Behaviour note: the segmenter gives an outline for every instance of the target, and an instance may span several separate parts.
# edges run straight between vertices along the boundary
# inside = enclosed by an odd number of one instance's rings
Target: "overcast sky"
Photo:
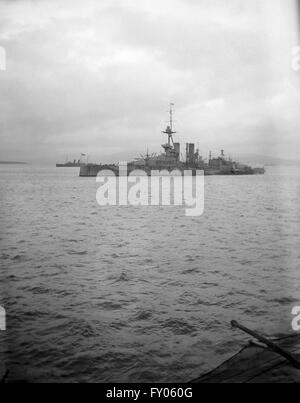
[[[74,158],[86,152],[94,162],[120,155],[129,156],[137,152],[159,151],[162,140],[161,130],[166,126],[168,102],[175,102],[176,138],[179,142],[195,141],[205,156],[211,148],[217,154],[222,147],[233,156],[252,153],[300,159],[300,73],[291,69],[291,51],[293,46],[300,45],[297,35],[295,0],[38,0],[0,0],[0,46],[6,49],[7,61],[6,71],[0,71],[0,159],[50,163],[65,159],[66,154]]]

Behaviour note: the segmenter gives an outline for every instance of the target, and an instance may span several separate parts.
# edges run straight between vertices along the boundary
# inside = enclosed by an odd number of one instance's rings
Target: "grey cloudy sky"
[[[169,102],[175,102],[177,138],[179,142],[196,141],[204,154],[224,148],[233,156],[246,153],[252,153],[300,159],[299,145],[300,119],[299,115],[300,95],[300,72],[293,71],[291,65],[291,49],[300,43],[297,33],[295,0],[285,0],[51,0],[0,0],[0,44],[7,52],[7,71],[0,71],[0,159],[50,163],[65,158],[66,153],[75,158],[82,152],[89,154],[91,161],[108,160],[111,155],[132,154],[145,151],[147,145],[151,151],[159,151],[162,138],[161,131],[166,122]]]

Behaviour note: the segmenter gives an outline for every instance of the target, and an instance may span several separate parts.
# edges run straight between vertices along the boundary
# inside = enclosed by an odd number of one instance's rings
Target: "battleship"
[[[151,175],[151,171],[157,171],[169,173],[175,170],[179,171],[183,174],[187,170],[191,170],[194,176],[197,170],[203,170],[205,175],[244,175],[265,174],[265,169],[261,167],[254,168],[246,164],[242,164],[226,157],[223,149],[218,157],[213,157],[211,151],[207,162],[200,154],[199,149],[196,149],[194,143],[187,143],[185,146],[185,156],[181,152],[181,144],[174,141],[173,135],[177,133],[173,130],[173,105],[171,103],[169,113],[169,122],[166,128],[163,132],[167,137],[167,142],[162,145],[163,151],[160,155],[154,154],[150,155],[148,151],[145,156],[142,155],[127,164],[127,175],[136,170],[143,170],[147,175]],[[100,171],[108,170],[113,172],[117,177],[119,174],[119,163],[109,164],[98,164],[88,163],[80,165],[80,171],[79,175],[82,177],[96,177]]]

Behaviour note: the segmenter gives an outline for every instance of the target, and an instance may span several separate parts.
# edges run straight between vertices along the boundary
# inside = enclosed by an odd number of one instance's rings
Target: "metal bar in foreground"
[[[251,330],[240,324],[236,321],[232,320],[231,325],[233,328],[237,328],[241,330],[250,335],[261,342],[266,345],[272,350],[283,357],[287,360],[296,368],[300,370],[300,362],[290,353],[286,351],[280,347],[275,343],[271,341],[265,337],[261,335],[256,332]]]

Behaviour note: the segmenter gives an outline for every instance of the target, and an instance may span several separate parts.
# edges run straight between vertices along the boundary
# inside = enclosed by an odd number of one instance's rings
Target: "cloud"
[[[77,156],[82,152],[90,153],[92,159],[98,160],[120,151],[144,151],[147,145],[154,151],[158,151],[169,101],[176,102],[176,122],[179,140],[200,142],[202,150],[228,148],[235,153],[264,151],[269,154],[283,153],[287,156],[297,157],[299,123],[297,109],[299,98],[299,76],[290,69],[290,48],[295,45],[296,29],[293,24],[292,3],[275,0],[271,2],[232,0],[225,3],[220,0],[173,0],[99,1],[93,0],[61,2],[57,0],[0,2],[0,45],[5,47],[7,54],[7,69],[5,73],[0,72],[0,145],[0,159],[25,159],[36,162],[53,162],[67,153]],[[277,26],[270,26],[268,19],[270,12]]]

